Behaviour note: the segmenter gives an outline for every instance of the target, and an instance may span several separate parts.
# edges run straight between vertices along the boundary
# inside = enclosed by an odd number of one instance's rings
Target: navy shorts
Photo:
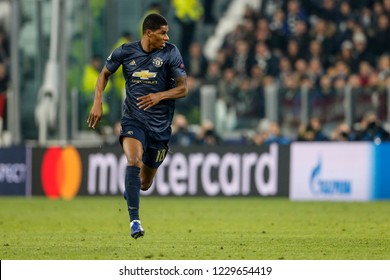
[[[121,129],[120,133],[119,140],[122,146],[122,138],[127,137],[138,139],[142,144],[144,152],[142,160],[145,165],[151,168],[157,168],[161,165],[165,158],[168,151],[168,143],[170,139],[171,135],[171,127],[162,132],[154,132],[147,129],[137,121],[133,120],[123,119],[122,117],[121,125]]]

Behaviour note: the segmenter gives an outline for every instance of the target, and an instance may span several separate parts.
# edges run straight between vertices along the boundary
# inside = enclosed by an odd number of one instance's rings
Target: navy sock
[[[139,220],[139,213],[140,191],[141,184],[140,175],[140,168],[135,166],[127,166],[126,170],[125,181],[125,187],[127,199],[127,203],[130,219],[130,221],[137,220]]]

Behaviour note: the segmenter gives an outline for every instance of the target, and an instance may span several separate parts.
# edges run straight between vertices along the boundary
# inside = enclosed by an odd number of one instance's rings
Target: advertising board
[[[140,192],[144,195],[177,196],[265,196],[288,196],[289,146],[272,145],[259,147],[251,146],[221,146],[215,147],[195,146],[186,148],[180,147],[172,147],[173,152],[168,154],[164,162],[157,172],[153,185],[147,192]],[[124,180],[127,161],[120,147],[88,148],[76,148],[69,146],[63,147],[37,148],[33,150],[32,182],[34,194],[43,195],[56,199],[60,198],[71,199],[77,195],[121,195],[124,191]]]
[[[293,200],[331,200],[354,201],[361,201],[370,200],[373,195],[373,179],[374,171],[373,144],[368,142],[341,143],[319,142],[306,143],[296,142],[291,145],[290,170],[290,198]]]
[[[29,181],[28,174],[29,168],[26,162],[26,156],[27,148],[20,146],[13,147],[5,148],[0,148],[0,195],[24,195],[28,194],[27,185]]]

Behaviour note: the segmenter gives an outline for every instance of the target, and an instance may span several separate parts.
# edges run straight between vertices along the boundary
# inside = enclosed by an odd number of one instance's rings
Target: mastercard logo
[[[51,147],[45,152],[42,163],[41,172],[41,179],[44,192],[46,196],[52,199],[57,199],[61,198],[69,200],[76,196],[80,187],[82,175],[82,166],[80,156],[77,150],[73,146],[68,146],[63,148],[59,147]]]

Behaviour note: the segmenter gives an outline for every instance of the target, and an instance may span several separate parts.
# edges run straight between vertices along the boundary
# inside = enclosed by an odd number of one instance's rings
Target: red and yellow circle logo
[[[63,148],[57,147],[52,147],[47,150],[43,158],[41,170],[41,178],[43,189],[47,197],[54,199],[62,198],[68,200],[74,198],[77,194],[80,187],[82,175],[82,166],[80,156],[77,150],[73,146],[68,146]]]

